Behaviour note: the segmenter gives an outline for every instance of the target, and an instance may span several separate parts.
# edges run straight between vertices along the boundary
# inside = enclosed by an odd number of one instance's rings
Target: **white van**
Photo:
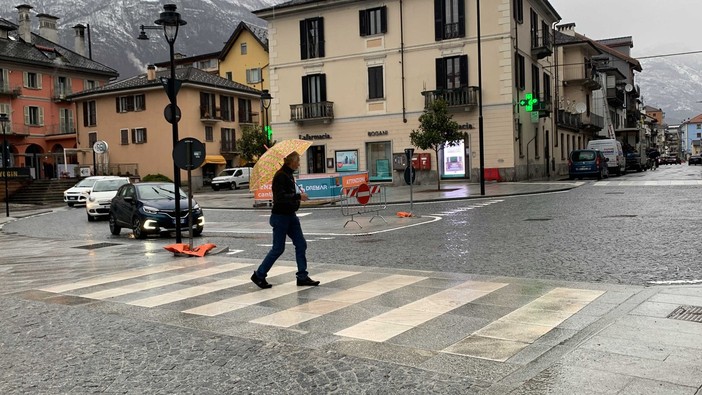
[[[601,151],[607,159],[608,169],[610,174],[622,175],[626,173],[626,158],[623,151],[621,142],[615,139],[600,139],[598,140],[590,140],[587,146],[587,149],[595,149]]]
[[[216,177],[210,182],[213,190],[217,191],[221,188],[237,189],[243,185],[249,185],[251,168],[247,167],[242,167],[238,168],[226,168]]]

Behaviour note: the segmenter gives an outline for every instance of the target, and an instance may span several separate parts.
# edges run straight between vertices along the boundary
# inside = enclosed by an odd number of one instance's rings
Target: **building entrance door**
[[[312,174],[315,173],[325,173],[325,145],[314,145],[309,148],[307,152],[308,164],[308,173]]]

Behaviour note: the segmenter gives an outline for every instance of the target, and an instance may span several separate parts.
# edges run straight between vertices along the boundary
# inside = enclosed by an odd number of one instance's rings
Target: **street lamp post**
[[[269,125],[268,110],[271,103],[272,97],[267,89],[263,89],[260,97],[262,109],[262,120],[264,132],[267,133],[268,143],[271,144],[272,142],[272,133],[270,133]]]
[[[9,148],[7,147],[6,130],[6,124],[10,121],[7,114],[2,113],[0,116],[0,124],[2,125],[3,143],[2,151],[3,169],[4,177],[5,197],[6,217],[10,217],[9,204],[8,180],[7,167],[9,152]]]
[[[174,150],[179,138],[178,123],[180,118],[177,103],[177,93],[180,86],[180,82],[176,80],[174,56],[175,58],[174,46],[180,26],[185,25],[187,22],[180,17],[175,4],[167,4],[163,6],[164,11],[160,13],[160,18],[154,22],[157,26],[140,26],[141,32],[137,39],[144,40],[149,39],[144,30],[151,29],[158,29],[163,28],[165,38],[169,45],[170,54],[170,79],[162,78],[161,81],[165,88],[170,102],[170,106],[171,114],[175,114],[170,121],[172,125],[172,141]],[[180,202],[180,189],[181,180],[179,168],[174,159],[173,164],[175,191],[175,206],[176,216],[175,221],[176,243],[182,243],[181,231]]]
[[[478,97],[479,105],[479,152],[480,158],[479,162],[480,166],[480,190],[481,196],[485,196],[485,183],[484,176],[485,178],[484,159],[484,132],[483,109],[482,80],[482,67],[481,40],[480,7],[480,0],[477,0],[476,10],[477,18],[477,43],[478,79],[479,93]]]

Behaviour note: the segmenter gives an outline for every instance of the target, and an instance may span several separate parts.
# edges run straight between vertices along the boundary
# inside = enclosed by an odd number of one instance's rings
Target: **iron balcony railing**
[[[290,105],[291,115],[291,121],[295,121],[297,122],[309,120],[330,120],[334,118],[333,107],[334,102],[324,101],[323,102],[298,104]]]
[[[13,98],[19,97],[20,96],[22,91],[21,87],[16,87],[10,88],[8,84],[4,84],[0,83],[0,95],[6,96],[10,96]]]
[[[449,107],[467,107],[471,108],[478,105],[478,98],[479,88],[475,86],[468,86],[459,88],[427,91],[423,91],[422,94],[425,100],[425,108],[429,108],[433,102],[440,99],[445,101]]]
[[[241,124],[258,124],[259,122],[259,115],[258,113],[248,112],[239,112],[238,115],[238,122]]]
[[[612,105],[623,105],[624,103],[624,91],[621,89],[615,87],[613,88],[607,88],[607,98],[608,102]]]
[[[558,110],[557,118],[557,122],[558,126],[559,126],[575,130],[579,130],[582,126],[582,115],[580,114],[568,112],[565,110]]]
[[[588,116],[585,116],[582,121],[583,123],[583,127],[593,129],[600,130],[604,128],[604,119],[602,116],[592,113]]]
[[[544,58],[553,54],[553,36],[549,30],[541,29],[543,30],[537,31],[532,33],[532,40],[531,47],[533,56],[534,55],[539,59]]]
[[[220,152],[221,153],[229,153],[236,152],[236,145],[235,141],[221,141]]]

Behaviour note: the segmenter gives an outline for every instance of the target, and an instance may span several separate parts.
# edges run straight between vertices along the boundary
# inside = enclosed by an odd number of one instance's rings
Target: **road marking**
[[[504,362],[540,337],[547,333],[604,293],[605,291],[562,288],[555,288],[544,295],[491,323],[458,342],[444,349],[443,352]]]
[[[231,255],[239,253],[245,251],[243,250],[231,250],[225,254],[230,255]]]
[[[593,184],[596,186],[632,186],[630,187],[639,186],[697,186],[702,185],[702,180],[652,180],[654,181],[648,180],[650,181],[600,181]]]
[[[271,288],[258,291],[225,299],[182,311],[185,313],[208,316],[215,316],[260,303],[269,300],[295,293],[307,289],[296,285],[296,281],[293,281],[279,285],[276,285]],[[340,271],[327,271],[315,275],[315,279],[325,283],[334,281],[358,274],[360,272]]]
[[[249,322],[267,325],[283,327],[288,327],[319,317],[323,315],[352,305],[400,288],[426,279],[428,277],[423,277],[400,275],[391,275],[377,280],[329,295],[323,296],[318,299],[266,316],[251,321]]]

